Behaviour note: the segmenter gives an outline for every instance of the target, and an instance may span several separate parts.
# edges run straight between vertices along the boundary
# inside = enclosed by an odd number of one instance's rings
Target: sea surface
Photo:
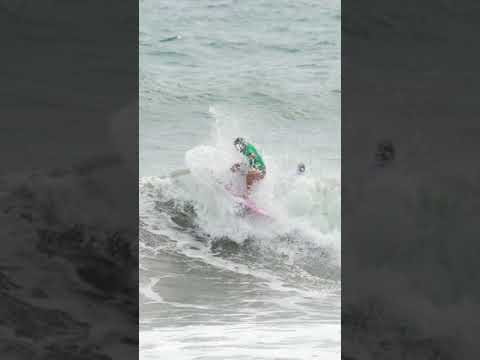
[[[140,354],[143,359],[340,359],[340,66],[340,1],[287,1],[144,0],[140,2],[140,139],[140,185]],[[252,192],[251,199],[270,216],[263,217],[245,213],[225,189],[225,185],[242,186],[242,177],[228,171],[232,163],[241,160],[232,143],[236,136],[242,136],[256,146],[267,164],[267,176]],[[307,171],[302,177],[295,174],[298,162],[305,163]]]

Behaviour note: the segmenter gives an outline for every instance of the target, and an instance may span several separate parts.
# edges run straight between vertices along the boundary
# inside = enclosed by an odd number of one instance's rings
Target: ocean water
[[[212,1],[201,0],[159,1],[140,1],[140,185],[140,354],[142,359],[340,359],[340,1]],[[269,218],[244,214],[223,185],[243,186],[243,179],[228,170],[232,163],[241,159],[231,143],[236,136],[242,136],[255,145],[266,161],[268,175],[252,192],[251,199],[269,214]],[[306,174],[298,177],[294,171],[298,162],[306,163]]]

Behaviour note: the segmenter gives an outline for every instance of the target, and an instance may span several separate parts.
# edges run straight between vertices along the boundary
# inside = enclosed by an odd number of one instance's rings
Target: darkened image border
[[[479,350],[474,334],[478,333],[477,311],[479,307],[478,273],[478,184],[479,175],[478,161],[480,133],[478,97],[479,89],[479,53],[477,44],[479,6],[471,0],[458,5],[447,1],[358,1],[344,0],[342,4],[342,359],[477,359]]]
[[[2,359],[138,359],[138,1],[122,1],[84,2],[54,0],[47,2],[21,1],[0,1],[0,35],[2,42],[0,69],[2,86],[0,100],[1,171],[0,180],[0,211],[2,238],[0,257],[0,330],[0,351]]]

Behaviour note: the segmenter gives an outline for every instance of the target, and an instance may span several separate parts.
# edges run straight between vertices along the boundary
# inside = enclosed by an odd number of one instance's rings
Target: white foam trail
[[[178,308],[192,308],[197,309],[206,310],[210,308],[209,306],[197,305],[192,304],[175,302],[167,301],[159,294],[158,290],[154,289],[155,285],[163,278],[174,277],[177,275],[175,274],[171,274],[160,277],[153,277],[149,279],[149,284],[139,287],[139,293],[149,300],[142,302],[142,305],[155,304],[163,304]]]
[[[243,359],[247,358],[264,359],[288,358],[294,360],[316,359],[329,360],[338,360],[340,356],[340,324],[319,323],[280,323],[266,324],[248,323],[213,325],[195,325],[179,327],[167,327],[140,333],[140,354],[142,360],[157,359],[160,352],[167,359],[186,360],[203,357],[207,351],[210,359]]]
[[[162,297],[155,291],[154,292],[153,287],[157,284],[160,279],[161,278],[156,278],[154,277],[149,279],[149,283],[147,285],[139,287],[140,294],[147,298],[147,299],[151,300],[144,303],[146,304],[151,303],[163,303],[164,301]]]

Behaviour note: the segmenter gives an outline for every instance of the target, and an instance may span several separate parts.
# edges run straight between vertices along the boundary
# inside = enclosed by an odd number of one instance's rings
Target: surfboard
[[[253,201],[247,198],[248,199],[244,199],[243,206],[250,212],[257,215],[270,218],[270,217],[267,212],[263,209],[258,207],[257,206]]]
[[[255,215],[264,217],[271,218],[267,212],[267,211],[257,206],[254,201],[248,198],[236,193],[232,191],[230,187],[228,185],[224,187],[230,195],[231,195],[235,202],[236,202],[242,206],[247,212],[247,213]]]

